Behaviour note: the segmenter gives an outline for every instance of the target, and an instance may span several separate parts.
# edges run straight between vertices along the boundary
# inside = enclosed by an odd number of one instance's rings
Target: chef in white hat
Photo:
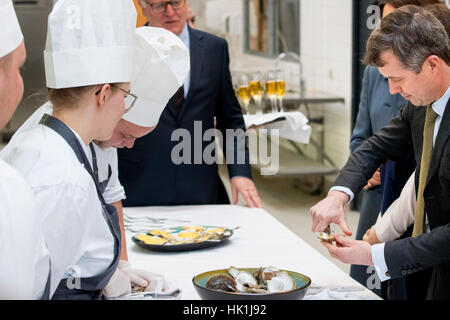
[[[112,6],[110,0],[58,0],[49,16],[47,40],[44,56],[47,84],[53,108],[52,115],[45,114],[38,126],[15,137],[8,154],[3,158],[22,173],[34,192],[38,209],[44,220],[43,233],[51,256],[51,279],[50,296],[54,299],[98,299],[102,297],[103,290],[117,269],[120,257],[121,237],[117,211],[104,200],[93,161],[89,156],[92,140],[105,141],[110,139],[117,124],[124,114],[132,109],[138,96],[130,92],[130,82],[132,77],[133,45],[135,33],[136,13],[133,3],[127,0],[115,0]]]
[[[142,27],[136,30],[134,46],[133,67],[133,73],[131,83],[131,91],[139,97],[135,102],[133,108],[125,114],[119,123],[112,138],[108,141],[99,143],[105,152],[114,155],[112,172],[114,177],[112,181],[117,181],[117,187],[109,190],[121,189],[122,195],[119,202],[112,203],[118,209],[122,232],[122,255],[117,269],[111,280],[105,288],[104,293],[108,296],[116,296],[120,293],[129,293],[131,289],[130,283],[144,287],[146,291],[152,291],[158,288],[169,289],[169,285],[161,275],[150,273],[146,271],[133,269],[128,261],[124,233],[122,206],[121,200],[125,199],[124,190],[118,179],[117,149],[105,147],[132,148],[136,138],[139,138],[150,131],[144,132],[148,128],[154,129],[157,125],[160,117],[168,101],[183,84],[190,72],[190,62],[189,51],[182,41],[172,33],[162,28]]]
[[[189,73],[189,53],[187,47],[173,34],[164,29],[148,27],[137,28],[135,35],[133,63],[133,73],[131,81],[131,91],[139,97],[134,103],[133,107],[125,114],[116,127],[112,137],[106,141],[96,141],[89,149],[87,155],[97,167],[97,175],[100,188],[106,203],[115,206],[118,212],[122,236],[122,247],[120,260],[116,273],[105,288],[104,293],[108,296],[115,296],[131,292],[131,285],[135,284],[152,291],[157,287],[165,287],[165,283],[156,283],[164,278],[160,275],[141,270],[133,269],[128,261],[123,221],[122,202],[125,197],[125,192],[118,178],[117,153],[115,148],[132,147],[136,138],[141,137],[154,129],[165,106],[172,95],[182,85]],[[15,140],[25,132],[37,127],[44,114],[53,114],[53,106],[51,102],[47,102],[34,112],[17,131],[9,143],[0,154],[0,158],[11,158],[11,153],[15,145]]]
[[[36,209],[34,195],[21,175],[12,167],[0,159],[0,255],[1,259],[0,268],[0,299],[25,299],[42,298],[48,278],[49,266],[49,259],[41,229],[41,217]],[[12,0],[0,0],[0,129],[2,129],[11,118],[23,95],[23,81],[19,71],[25,61],[26,55],[23,37],[13,5]]]

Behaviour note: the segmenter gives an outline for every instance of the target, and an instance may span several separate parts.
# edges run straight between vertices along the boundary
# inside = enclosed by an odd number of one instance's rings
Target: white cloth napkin
[[[367,291],[360,287],[347,287],[310,287],[307,292],[303,300],[378,300],[376,296],[365,294]]]
[[[123,295],[119,297],[111,298],[107,298],[107,300],[180,300],[182,292],[180,288],[176,288],[170,290],[165,293],[160,291],[147,292],[127,294],[128,295]]]
[[[308,144],[311,133],[311,128],[308,124],[309,121],[303,113],[299,112],[285,112],[281,113],[274,113],[258,115],[244,115],[244,120],[247,128],[254,127],[268,129],[279,129],[279,136],[288,139],[301,143]],[[272,132],[273,135],[276,132]]]

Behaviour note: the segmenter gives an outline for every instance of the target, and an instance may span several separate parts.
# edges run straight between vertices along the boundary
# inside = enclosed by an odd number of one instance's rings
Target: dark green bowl
[[[206,288],[206,284],[210,278],[219,274],[228,274],[227,269],[221,269],[219,270],[215,270],[202,273],[194,277],[192,281],[195,288],[200,297],[204,300],[301,300],[305,296],[307,289],[311,283],[311,279],[305,275],[296,272],[285,270],[280,270],[286,272],[293,278],[296,283],[297,288],[293,290],[284,292],[274,293],[260,294],[234,293],[224,292]],[[254,272],[260,268],[237,268],[241,271]]]

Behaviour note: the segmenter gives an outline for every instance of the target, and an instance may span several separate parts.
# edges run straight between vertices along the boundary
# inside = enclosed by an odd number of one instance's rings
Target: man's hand
[[[253,181],[251,179],[244,177],[235,177],[231,179],[231,188],[233,199],[233,203],[235,206],[238,202],[238,198],[239,192],[243,196],[247,204],[251,208],[262,208],[263,206]]]
[[[381,241],[379,240],[374,226],[372,226],[372,228],[367,230],[367,231],[363,237],[363,241],[365,241],[372,245],[381,243]]]
[[[381,185],[381,181],[380,170],[379,168],[374,174],[372,178],[369,180],[367,184],[364,188],[365,190],[370,189],[376,186]]]
[[[371,245],[364,241],[359,240],[359,241],[346,238],[341,235],[336,235],[336,245],[333,245],[327,242],[322,241],[321,243],[328,249],[330,255],[335,258],[346,264],[352,264],[359,265],[372,266],[373,264],[371,250]]]
[[[334,223],[340,226],[342,230],[346,235],[351,236],[352,234],[348,226],[345,214],[344,208],[349,200],[349,196],[343,192],[339,191],[330,191],[325,199],[324,199],[309,210],[313,220],[313,224],[312,228],[313,232],[323,232],[328,225]]]

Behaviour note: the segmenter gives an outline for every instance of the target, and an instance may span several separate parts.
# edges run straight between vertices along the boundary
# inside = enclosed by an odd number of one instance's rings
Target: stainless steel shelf
[[[279,169],[278,173],[272,176],[264,176],[267,178],[280,178],[285,177],[300,178],[306,176],[315,176],[320,177],[320,182],[317,190],[323,189],[323,176],[336,174],[339,170],[335,163],[324,151],[324,131],[320,130],[318,141],[311,137],[310,142],[318,152],[317,159],[312,159],[306,156],[302,151],[301,146],[293,141],[289,141],[295,151],[286,148],[280,147],[279,152]],[[323,115],[312,117],[310,105],[314,105],[333,103],[345,103],[345,98],[326,94],[318,91],[308,90],[303,96],[298,93],[288,93],[283,97],[284,110],[289,111],[304,109],[311,125],[317,125],[322,126],[324,121]],[[264,111],[270,111],[270,99],[265,96],[264,101]],[[252,166],[260,170],[261,166],[258,164]],[[255,160],[257,155],[251,155]]]
[[[277,174],[272,176],[264,176],[267,178],[295,177],[299,177],[313,175],[318,175],[323,176],[337,173],[338,169],[333,166],[329,166],[318,161],[310,159],[304,155],[300,154],[284,148],[280,148],[279,153],[280,161],[279,170]],[[251,166],[259,170],[262,168],[260,164],[258,163]],[[252,159],[257,159],[257,154],[250,154]]]
[[[296,105],[303,104],[314,104],[337,103],[345,103],[345,98],[336,96],[329,95],[318,91],[313,91],[307,90],[303,96],[298,93],[286,93],[283,99],[284,104],[298,104]],[[271,100],[265,95],[264,100],[269,102]]]

